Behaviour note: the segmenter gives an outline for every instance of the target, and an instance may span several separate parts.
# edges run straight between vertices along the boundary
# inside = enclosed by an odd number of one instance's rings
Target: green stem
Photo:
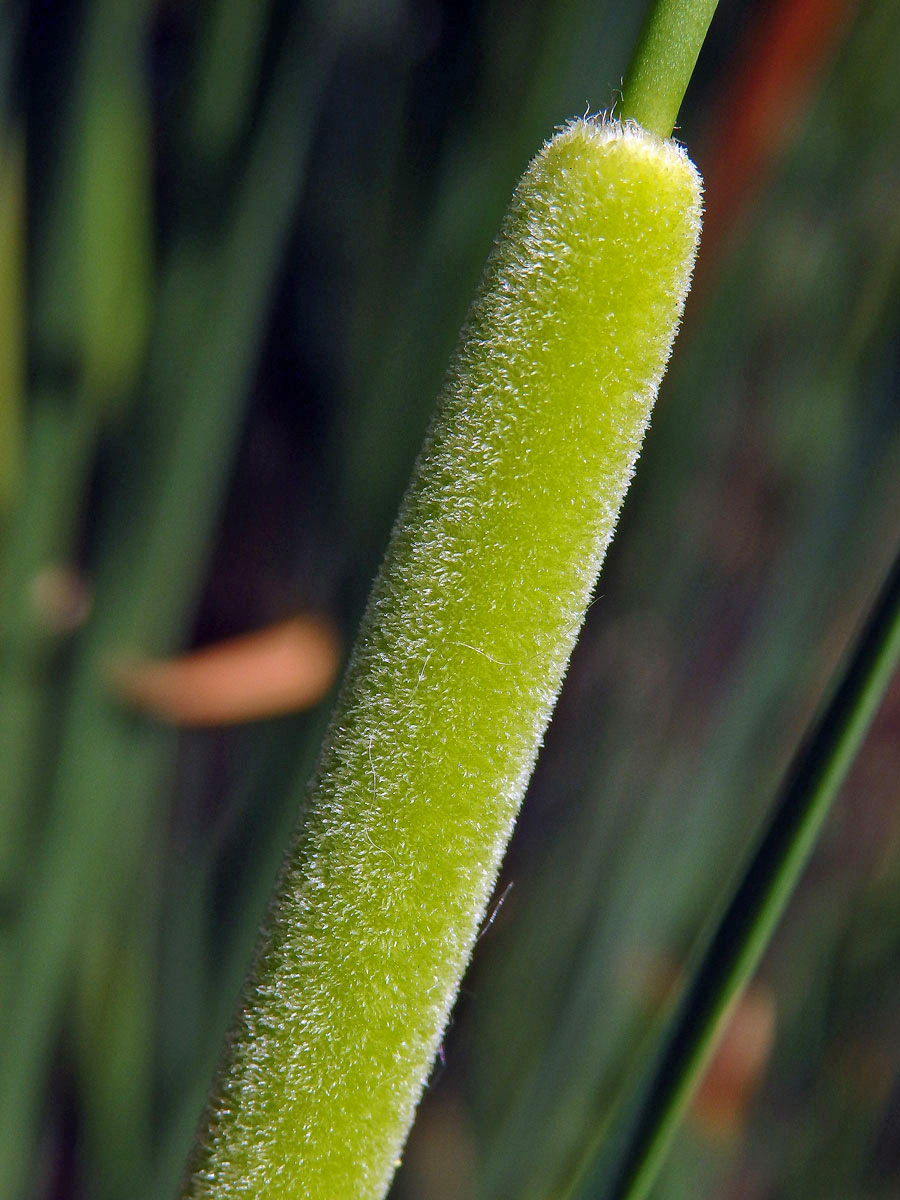
[[[717,0],[657,0],[650,9],[633,54],[623,85],[621,113],[622,119],[633,119],[649,130],[663,137],[671,136],[680,107],[717,5]]]
[[[29,801],[33,799],[41,761],[41,749],[58,673],[57,656],[65,640],[63,631],[53,629],[51,620],[40,612],[32,589],[44,570],[70,565],[82,498],[87,484],[97,440],[97,415],[81,395],[41,395],[33,404],[23,495],[11,514],[0,589],[0,762],[4,763],[0,785],[0,892],[14,904],[22,880],[31,868],[28,851]]]
[[[770,822],[718,926],[676,1014],[637,1118],[629,1149],[610,1195],[611,1200],[642,1200],[649,1193],[676,1125],[709,1059],[729,1011],[751,977],[796,886],[832,804],[865,737],[900,658],[900,552],[854,648],[847,667],[830,700],[806,736],[785,779]]]

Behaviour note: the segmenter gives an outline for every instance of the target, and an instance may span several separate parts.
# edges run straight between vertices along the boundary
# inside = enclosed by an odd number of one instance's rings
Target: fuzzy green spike
[[[463,973],[635,463],[687,294],[700,226],[700,180],[683,150],[632,125],[577,120],[553,137],[525,172],[489,260],[362,625],[311,794],[307,820],[286,862],[182,1194],[189,1199],[360,1200],[384,1196]]]

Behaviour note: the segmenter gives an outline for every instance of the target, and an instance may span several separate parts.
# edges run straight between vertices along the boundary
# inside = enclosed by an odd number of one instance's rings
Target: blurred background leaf
[[[0,1047],[0,1195],[31,1200],[172,1196],[280,853],[297,813],[328,705],[227,728],[180,730],[128,710],[111,690],[109,663],[172,657],[298,617],[326,618],[347,646],[467,304],[515,179],[543,137],[570,115],[612,105],[645,9],[643,3],[254,0],[72,0],[52,6],[18,0],[0,13]],[[900,12],[892,0],[722,0],[677,130],[707,176],[707,227],[695,291],[638,473],[500,882],[513,885],[481,941],[393,1191],[396,1200],[546,1200],[563,1194],[588,1139],[608,1130],[610,1148],[703,940],[795,745],[900,536],[900,109],[896,66]],[[873,730],[812,864],[656,1187],[658,1197],[891,1197],[900,1193],[900,814],[900,694],[895,689]]]

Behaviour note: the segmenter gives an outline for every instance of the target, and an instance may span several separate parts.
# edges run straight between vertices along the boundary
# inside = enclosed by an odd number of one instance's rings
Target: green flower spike
[[[629,482],[688,291],[700,226],[701,180],[682,148],[632,125],[581,119],[566,126],[538,153],[518,186],[471,311],[364,618],[312,789],[306,818],[286,861],[182,1193],[186,1200],[367,1200],[385,1195],[478,931],[521,800]]]

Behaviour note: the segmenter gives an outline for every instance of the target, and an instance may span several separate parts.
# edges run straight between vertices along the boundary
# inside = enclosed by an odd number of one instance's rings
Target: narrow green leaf
[[[152,308],[153,274],[151,238],[151,138],[147,99],[129,73],[120,69],[98,72],[85,86],[86,109],[78,143],[78,183],[75,231],[78,261],[81,313],[81,348],[86,392],[91,401],[99,405],[105,414],[118,412],[131,391],[144,360]],[[139,42],[132,48],[136,59],[142,47]]]
[[[219,161],[233,146],[251,107],[264,45],[269,5],[263,0],[217,0],[204,27],[191,106],[190,127],[192,146],[205,160]]]
[[[561,131],[532,162],[517,190],[490,259],[367,611],[312,790],[309,819],[289,855],[192,1162],[184,1197],[375,1198],[385,1193],[462,975],[636,459],[688,289],[700,224],[700,178],[682,150],[635,126],[579,121]]]
[[[900,559],[898,555],[830,700],[801,746],[788,774],[766,830],[698,966],[672,1024],[634,1128],[629,1147],[611,1195],[612,1200],[641,1200],[648,1195],[677,1124],[709,1059],[730,1010],[753,973],[796,886],[834,800],[863,741],[900,659]]]
[[[0,142],[0,520],[5,521],[20,485],[24,468],[24,309],[25,305],[24,286],[25,221],[24,204],[24,140],[21,135],[5,133]]]

